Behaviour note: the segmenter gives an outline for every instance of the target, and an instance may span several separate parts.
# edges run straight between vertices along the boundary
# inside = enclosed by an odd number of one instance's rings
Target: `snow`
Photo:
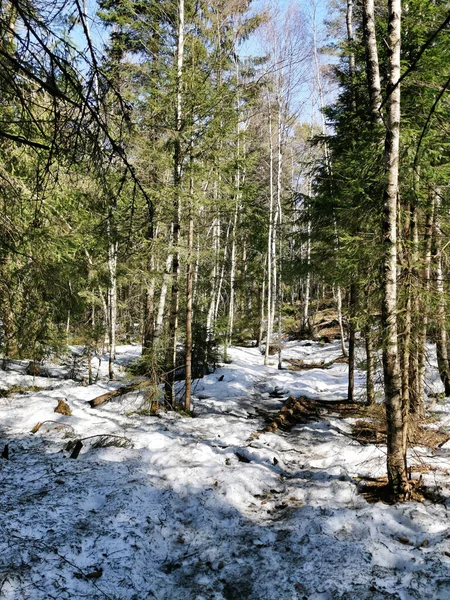
[[[231,348],[232,363],[199,381],[195,388],[194,419],[171,412],[152,417],[139,413],[143,392],[133,392],[92,410],[86,401],[123,384],[126,378],[119,368],[140,355],[138,345],[118,348],[119,381],[107,382],[107,357],[102,357],[97,384],[85,387],[76,381],[62,379],[64,371],[52,366],[53,379],[24,375],[26,364],[14,363],[14,370],[0,373],[0,388],[15,386],[46,388],[0,398],[0,448],[9,443],[10,460],[0,460],[0,598],[7,600],[82,599],[234,600],[347,599],[445,599],[450,597],[450,533],[446,502],[439,504],[413,502],[402,505],[369,504],[358,492],[359,478],[385,475],[385,447],[360,444],[349,437],[352,420],[326,414],[321,420],[294,427],[290,432],[266,433],[261,413],[280,410],[282,399],[270,396],[275,391],[325,400],[346,398],[347,366],[341,363],[302,371],[278,370],[275,364],[264,368],[262,355],[257,348]],[[411,461],[424,461],[435,469],[424,476],[424,483],[447,493],[450,443],[433,453],[427,448],[412,449]],[[301,359],[306,363],[329,363],[340,355],[338,343],[288,342],[283,357]],[[132,447],[95,447],[88,439],[76,461],[65,448],[69,439],[111,434],[131,441]],[[440,403],[435,410],[444,424],[450,425],[450,406]],[[53,413],[60,397],[71,406],[72,417]],[[429,372],[430,389],[440,390],[431,358]],[[357,391],[364,385],[364,372],[357,371]],[[29,433],[36,423],[46,421],[37,433]]]

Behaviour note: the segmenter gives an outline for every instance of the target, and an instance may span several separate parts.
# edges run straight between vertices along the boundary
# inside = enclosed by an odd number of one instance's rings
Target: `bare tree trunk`
[[[411,281],[416,283],[410,286],[411,302],[411,349],[409,355],[409,372],[408,376],[409,394],[409,411],[411,412],[411,406],[417,405],[417,401],[419,394],[419,363],[418,359],[419,355],[420,324],[421,318],[419,311],[419,296],[417,287],[419,280],[419,272],[418,268],[419,256],[419,245],[417,215],[418,211],[416,206],[411,208],[410,221],[411,257]]]
[[[341,287],[337,285],[337,302],[338,320],[340,332],[340,336],[341,350],[344,357],[348,357],[348,353],[347,349],[345,345],[345,336],[343,324],[342,303],[342,298]]]
[[[260,287],[260,320],[258,332],[257,343],[257,347],[260,347],[263,336],[264,329],[265,313],[265,297],[266,275],[266,270],[264,269],[263,279],[262,286],[262,290]]]
[[[173,174],[174,182],[174,213],[173,234],[174,248],[172,270],[171,307],[169,325],[169,345],[167,365],[168,371],[165,386],[165,400],[168,405],[173,408],[176,402],[175,385],[175,376],[177,352],[177,343],[179,308],[179,253],[180,231],[181,196],[182,164],[181,138],[182,128],[182,98],[184,43],[184,0],[178,0],[178,16],[176,65],[177,71],[176,113],[175,117],[176,131],[174,143]]]
[[[400,86],[398,82],[400,75],[401,13],[401,0],[388,0],[389,16],[389,34],[387,42],[388,62],[387,113],[385,151],[386,186],[384,196],[383,240],[384,244],[382,320],[384,332],[383,359],[387,430],[387,469],[389,482],[394,499],[404,499],[410,494],[406,466],[406,458],[403,447],[402,391],[397,338],[397,208],[399,161],[400,121]]]
[[[369,325],[366,326],[365,333],[366,361],[367,363],[366,388],[367,405],[375,405],[375,389],[374,385],[375,375],[375,356],[373,338],[373,334]]]
[[[220,239],[220,220],[218,216],[213,225],[213,248],[214,254],[213,267],[211,275],[211,289],[210,302],[208,311],[206,324],[208,339],[210,339],[212,333],[215,310],[217,292],[218,282],[219,261]],[[216,183],[214,195],[217,197],[217,185]]]
[[[274,201],[273,170],[274,166],[273,151],[272,126],[272,119],[271,104],[269,100],[269,158],[270,162],[269,169],[269,225],[268,234],[267,257],[267,272],[268,276],[267,289],[267,319],[266,342],[264,361],[264,365],[268,364],[270,344],[272,335],[273,323],[273,258],[274,216]]]
[[[310,271],[311,255],[311,221],[309,217],[309,204],[305,208],[308,214],[307,221],[306,255],[306,262],[307,272],[305,286],[303,318],[303,325],[302,329],[306,332],[310,332],[311,330],[309,318],[309,308],[311,288],[311,275]],[[312,192],[311,177],[307,176],[307,184],[308,196],[310,199]]]
[[[372,116],[375,123],[382,124],[382,119],[380,110],[382,102],[378,54],[376,36],[375,20],[374,15],[374,0],[363,0],[362,4],[363,10],[363,31],[366,59],[366,70]]]
[[[192,372],[192,315],[193,293],[193,281],[194,277],[193,260],[194,232],[193,209],[192,205],[193,193],[193,176],[191,172],[190,183],[190,194],[189,217],[188,231],[187,264],[186,303],[186,348],[185,371],[185,410],[190,412],[191,402]],[[191,163],[192,165],[192,156]]]
[[[214,322],[216,322],[218,316],[219,310],[220,302],[222,298],[222,288],[225,276],[225,271],[228,252],[229,239],[230,235],[231,225],[231,219],[228,224],[225,238],[221,269],[220,270],[220,275],[218,281],[218,285],[216,295],[216,301],[213,316]]]
[[[228,318],[227,333],[225,341],[224,354],[224,360],[227,361],[227,349],[232,342],[233,329],[234,325],[234,312],[235,290],[236,253],[236,240],[239,204],[239,191],[237,197],[234,217],[233,222],[233,227],[230,262],[231,262],[230,269],[230,282],[229,303]]]
[[[425,259],[423,273],[423,289],[420,302],[421,326],[418,337],[418,374],[417,397],[412,398],[411,408],[411,412],[422,418],[425,414],[424,398],[425,396],[425,378],[426,348],[429,310],[428,309],[428,296],[430,285],[432,237],[434,217],[435,203],[434,195],[432,195],[429,206],[427,207],[425,228],[424,243]]]
[[[316,11],[314,6],[313,23],[313,51],[317,84],[321,109],[322,129],[323,136],[326,134],[326,127],[324,110],[325,106],[323,88],[320,73],[320,68],[318,56],[317,39],[317,32]],[[337,288],[337,303],[338,317],[340,332],[340,339],[343,356],[347,357],[348,353],[345,344],[345,338],[343,326],[342,309],[342,295],[340,285]],[[332,178],[332,172],[329,154],[328,146],[325,142],[324,147],[325,162],[329,176]],[[335,254],[338,255],[339,251],[339,239],[338,235],[336,218],[334,215],[335,241]]]
[[[447,346],[446,315],[446,303],[442,263],[442,233],[440,228],[439,211],[440,204],[438,195],[436,194],[435,206],[434,229],[434,249],[435,277],[437,297],[437,312],[436,317],[438,328],[436,344],[439,375],[444,386],[446,397],[450,396],[450,371]]]
[[[197,233],[196,244],[196,257],[194,269],[193,293],[193,302],[195,305],[197,294],[197,287],[199,270],[200,258],[200,237],[199,233]]]
[[[161,286],[158,308],[153,335],[153,345],[156,350],[162,333],[166,299],[170,279],[172,271],[173,261],[173,222],[170,228],[168,243],[167,243],[169,250],[166,259],[165,269]]]
[[[356,108],[356,101],[354,88],[355,66],[355,58],[354,53],[352,47],[354,41],[353,28],[353,0],[347,0],[346,21],[347,35],[347,39],[349,46],[349,52],[348,56],[349,62],[349,72],[351,80],[351,99],[352,109],[355,110]]]
[[[355,402],[354,389],[355,359],[356,324],[357,300],[357,287],[355,283],[352,283],[350,287],[350,307],[349,330],[349,345],[348,356],[349,360],[348,381],[348,402],[352,403]]]
[[[115,358],[116,348],[117,305],[117,257],[118,243],[112,239],[111,240],[108,247],[108,265],[109,275],[108,298],[109,335],[109,377],[112,381],[115,377],[114,373],[113,362]],[[110,227],[112,226],[109,223],[109,230],[111,235]]]
[[[144,324],[143,339],[142,354],[144,354],[150,350],[153,346],[153,342],[155,327],[155,321],[154,317],[155,307],[154,299],[155,291],[155,277],[153,273],[155,267],[153,254],[152,254],[149,261],[149,265],[151,273],[150,277],[151,277],[149,285],[145,291],[144,314]]]
[[[282,104],[278,91],[277,98],[278,117],[277,138],[277,151],[278,155],[277,160],[277,219],[279,232],[278,239],[278,266],[277,289],[278,313],[278,369],[282,370],[282,304],[283,298],[282,287],[283,241],[282,228],[283,224],[282,217],[282,206],[281,202],[282,196],[282,175],[283,153],[282,108]],[[274,250],[275,262],[276,260],[276,247]],[[279,82],[279,88],[281,88],[281,83]]]
[[[411,213],[410,206],[407,206],[405,212],[405,223],[403,231],[403,238],[405,242],[403,245],[403,267],[405,304],[401,321],[403,334],[400,345],[401,353],[401,358],[400,362],[401,368],[402,390],[402,409],[403,431],[403,452],[406,457],[407,447],[410,406],[409,370],[410,366],[411,347],[412,314],[411,270],[411,246],[410,242],[411,230]]]

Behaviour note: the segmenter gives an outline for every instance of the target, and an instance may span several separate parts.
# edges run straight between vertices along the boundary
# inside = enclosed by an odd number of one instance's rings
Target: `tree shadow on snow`
[[[338,494],[354,485],[349,480],[323,470],[286,470],[286,465],[273,464],[261,449],[218,446],[217,440],[204,440],[192,433],[163,427],[155,421],[160,446],[153,449],[89,448],[74,461],[63,450],[64,440],[44,433],[11,439],[0,430],[0,446],[9,440],[10,460],[0,460],[1,495],[0,500],[0,598],[18,600],[69,599],[162,600],[255,600],[326,599],[444,598],[450,596],[450,564],[447,554],[446,507],[427,507],[414,503],[402,506],[344,502]],[[167,448],[175,442],[180,445],[180,454],[172,457]],[[246,463],[235,456],[238,451],[245,452]],[[206,462],[194,457],[207,456]]]

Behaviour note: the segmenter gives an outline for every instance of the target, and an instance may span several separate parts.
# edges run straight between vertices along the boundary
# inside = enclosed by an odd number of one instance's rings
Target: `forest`
[[[449,282],[450,220],[450,12],[445,0],[270,0],[0,0],[0,453],[0,598],[16,600],[58,598],[161,599],[410,599],[450,597],[450,532],[447,511],[450,501],[450,309]]]

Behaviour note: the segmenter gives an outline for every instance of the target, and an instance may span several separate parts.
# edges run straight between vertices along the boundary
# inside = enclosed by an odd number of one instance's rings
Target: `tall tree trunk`
[[[225,272],[227,260],[228,251],[230,234],[231,226],[231,219],[228,224],[225,237],[223,254],[222,261],[216,294],[216,301],[214,309],[213,318],[215,324],[218,316],[219,310],[220,302],[222,298],[222,288],[225,277]]]
[[[374,0],[363,0],[362,4],[363,12],[363,31],[366,59],[366,70],[372,116],[374,123],[382,124],[382,119],[380,111],[382,102],[377,43],[376,38],[376,33],[374,11]]]
[[[365,337],[366,359],[367,364],[366,385],[366,400],[368,405],[375,405],[375,388],[374,384],[375,378],[375,357],[373,337],[373,333],[371,329],[370,324],[368,324],[365,329]]]
[[[153,272],[155,268],[153,252],[149,258],[150,280],[149,284],[145,291],[144,306],[144,322],[143,341],[142,352],[143,356],[147,352],[152,349],[155,327],[155,304],[154,300],[155,292],[155,276]]]
[[[166,376],[165,393],[165,402],[174,409],[176,403],[175,384],[175,376],[177,352],[177,344],[179,309],[179,254],[180,232],[181,200],[182,166],[182,151],[181,147],[182,123],[182,95],[184,48],[184,0],[178,0],[178,11],[176,67],[177,71],[176,84],[176,109],[175,120],[176,132],[174,142],[173,169],[174,191],[174,210],[173,231],[174,249],[172,267],[172,277],[171,306],[169,324],[169,344],[167,365],[168,371]]]
[[[267,252],[267,271],[268,275],[267,288],[267,320],[266,343],[264,359],[264,365],[268,364],[270,345],[272,335],[273,323],[273,270],[273,249],[274,227],[274,196],[273,173],[274,166],[273,151],[272,126],[272,119],[271,104],[269,99],[269,162],[269,222]]]
[[[282,212],[282,176],[283,154],[283,138],[282,115],[282,102],[278,92],[277,99],[278,118],[277,137],[277,218],[279,234],[278,235],[278,270],[277,285],[278,321],[278,369],[282,369],[282,304],[283,300],[282,279],[283,251],[283,238],[282,229],[283,225]],[[279,87],[281,90],[281,82],[278,82]],[[276,258],[276,248],[275,250],[275,260]]]
[[[405,303],[400,322],[401,323],[402,337],[400,342],[401,356],[400,364],[401,366],[402,391],[402,408],[403,430],[403,450],[405,457],[407,450],[407,441],[408,437],[410,396],[409,376],[411,349],[412,309],[412,293],[411,289],[412,285],[411,279],[412,275],[411,271],[412,267],[411,262],[411,211],[409,205],[405,207],[405,213],[403,233],[402,258],[403,265],[402,267],[404,283],[403,284]]]
[[[228,358],[227,354],[227,350],[232,341],[234,322],[235,289],[236,256],[236,241],[238,216],[240,197],[239,190],[237,194],[236,204],[233,222],[233,227],[231,247],[230,266],[230,282],[229,303],[228,316],[227,333],[225,341],[224,354],[224,359],[226,362]]]
[[[220,219],[218,215],[213,224],[213,253],[214,251],[213,267],[210,278],[211,282],[211,289],[210,300],[206,324],[208,339],[211,339],[213,330],[213,325],[215,310],[219,273],[219,262],[220,240]],[[216,181],[214,194],[217,199],[217,183]]]
[[[418,211],[415,205],[411,210],[411,214],[410,227],[411,231],[410,235],[411,241],[411,280],[416,284],[411,286],[410,290],[411,298],[411,350],[409,356],[409,408],[412,413],[411,407],[417,405],[419,394],[419,351],[421,320],[422,316],[420,315],[418,286],[419,278],[419,272],[418,268],[419,256],[418,217]]]
[[[168,253],[166,259],[165,268],[162,281],[155,324],[153,335],[153,345],[154,349],[158,350],[159,341],[163,330],[164,312],[165,312],[166,298],[172,271],[173,261],[173,221],[170,226],[169,237],[167,244],[168,248]]]
[[[348,402],[352,403],[355,402],[354,389],[355,361],[356,324],[357,302],[357,283],[352,283],[350,287],[350,304],[349,327],[349,344],[348,357],[349,361],[348,380]]]
[[[190,412],[191,402],[192,372],[192,316],[193,294],[194,269],[193,264],[194,231],[193,210],[193,175],[191,172],[190,181],[190,188],[188,229],[187,266],[186,291],[186,345],[185,374],[185,410]],[[192,149],[191,151],[191,169],[192,167]]]
[[[257,343],[257,347],[260,347],[263,337],[264,330],[265,312],[265,297],[266,275],[266,271],[264,268],[262,287],[263,288],[259,287],[260,312],[259,326],[258,330]]]
[[[354,41],[353,28],[353,0],[347,0],[346,21],[347,35],[347,39],[349,46],[349,52],[348,56],[349,64],[349,71],[351,82],[351,99],[352,109],[356,111],[356,102],[354,86],[355,70],[355,58],[352,46]]]
[[[425,380],[426,348],[429,312],[428,305],[428,298],[430,286],[432,237],[435,205],[435,198],[433,193],[430,199],[430,203],[426,211],[426,216],[424,240],[424,264],[422,280],[423,280],[423,288],[420,301],[421,327],[418,337],[418,374],[417,397],[412,399],[411,407],[411,412],[415,414],[420,418],[425,415],[424,396],[425,398]]]
[[[341,350],[344,357],[348,357],[348,352],[345,343],[345,336],[343,324],[342,301],[342,296],[341,287],[337,285],[337,292],[336,290],[337,300],[338,322],[339,323],[340,337]]]
[[[118,244],[112,237],[110,222],[108,229],[111,237],[108,248],[108,267],[109,275],[108,298],[109,352],[109,377],[112,381],[115,377],[114,372],[114,362],[116,350],[116,338],[117,316],[117,258]]]
[[[389,33],[387,43],[388,61],[387,112],[385,148],[386,186],[384,196],[383,243],[384,247],[382,319],[384,332],[383,361],[387,430],[387,469],[389,482],[394,499],[404,499],[410,494],[406,468],[406,458],[403,447],[402,390],[398,350],[397,327],[397,208],[399,161],[400,121],[400,87],[398,83],[400,76],[401,12],[401,0],[388,0],[389,18]]]
[[[314,6],[313,21],[313,52],[315,68],[316,80],[321,110],[322,134],[326,136],[326,126],[324,109],[325,107],[323,88],[320,72],[320,68],[318,56],[317,39],[317,27],[315,7]],[[345,344],[345,338],[343,326],[342,305],[342,297],[341,288],[338,284],[337,291],[337,303],[338,317],[340,332],[340,339],[343,356],[347,357],[348,353]],[[324,153],[326,168],[332,182],[332,170],[328,146],[325,141],[324,148]],[[336,217],[334,214],[335,244],[334,250],[337,257],[339,253],[339,240]],[[333,195],[333,188],[331,192]]]
[[[441,380],[444,386],[446,397],[450,396],[450,371],[447,346],[446,315],[446,303],[442,263],[442,234],[440,226],[439,211],[440,204],[438,195],[436,193],[434,226],[433,230],[434,238],[435,281],[437,296],[437,311],[436,318],[438,331],[436,340],[438,368]]]
[[[307,219],[306,232],[307,236],[305,254],[307,272],[306,277],[304,298],[303,317],[303,321],[302,330],[309,333],[311,330],[309,316],[309,309],[311,289],[311,274],[310,270],[311,256],[311,221],[309,215],[309,200],[308,203],[305,207],[305,211],[307,212]],[[308,198],[311,198],[312,192],[312,185],[311,178],[308,174],[307,179],[307,190]]]

